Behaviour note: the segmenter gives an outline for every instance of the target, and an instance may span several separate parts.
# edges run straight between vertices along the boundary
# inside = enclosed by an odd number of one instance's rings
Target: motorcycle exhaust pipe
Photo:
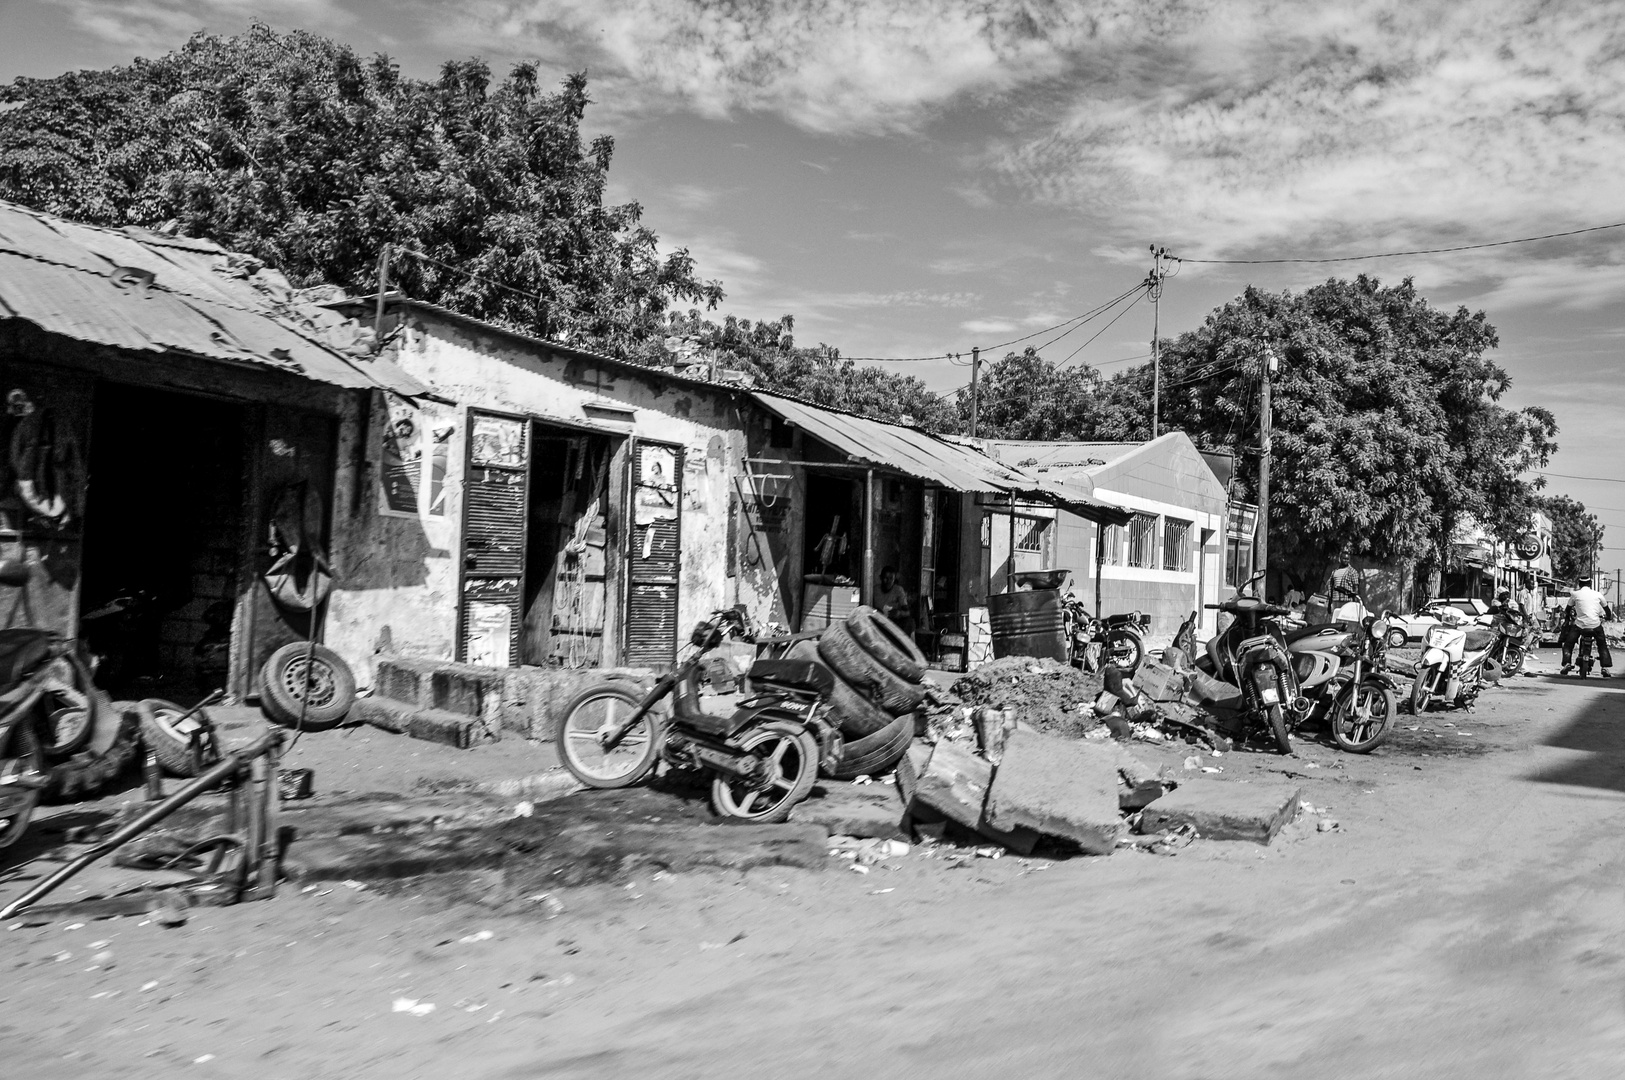
[[[1452,676],[1447,683],[1443,695],[1446,701],[1453,701],[1460,694],[1462,683],[1460,677]]]

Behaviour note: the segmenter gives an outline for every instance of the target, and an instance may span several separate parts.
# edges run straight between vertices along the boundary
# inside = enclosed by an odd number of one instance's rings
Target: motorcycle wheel
[[[1266,716],[1270,730],[1279,751],[1284,754],[1291,755],[1294,751],[1288,733],[1284,707],[1280,705],[1272,705],[1267,707]]]
[[[43,780],[45,756],[30,718],[25,717],[13,727],[4,751],[0,751],[0,776],[9,779],[28,772],[36,773]],[[26,829],[41,798],[42,786],[16,787],[0,797],[0,842],[0,848],[5,848],[16,842]]]
[[[1385,740],[1392,726],[1397,707],[1395,696],[1386,686],[1372,679],[1348,687],[1338,696],[1331,715],[1331,732],[1335,743],[1343,750],[1353,753],[1369,753]]]
[[[1391,627],[1387,633],[1386,643],[1389,648],[1404,648],[1409,641],[1406,631],[1398,627]]]
[[[712,805],[719,815],[762,823],[780,823],[788,820],[794,807],[810,793],[817,775],[819,751],[814,735],[800,724],[774,720],[746,733],[737,740],[744,750],[766,760],[772,774],[767,788],[758,788],[736,778],[719,775],[712,780]]]
[[[1426,711],[1431,695],[1431,688],[1434,682],[1434,666],[1426,665],[1417,668],[1409,700],[1410,704],[1410,710],[1413,715],[1420,715]]]
[[[555,740],[561,761],[572,775],[585,786],[600,789],[620,789],[638,783],[651,771],[657,760],[660,742],[660,729],[654,713],[645,714],[613,750],[605,750],[600,741],[600,733],[636,709],[642,700],[642,694],[613,684],[587,688],[568,703]]]
[[[1119,667],[1127,675],[1131,675],[1139,668],[1144,656],[1144,647],[1141,639],[1136,635],[1123,630],[1109,632],[1106,636],[1102,652],[1102,663]]]
[[[1521,644],[1509,644],[1505,653],[1503,667],[1503,677],[1514,676],[1521,672],[1526,658],[1525,647]]]

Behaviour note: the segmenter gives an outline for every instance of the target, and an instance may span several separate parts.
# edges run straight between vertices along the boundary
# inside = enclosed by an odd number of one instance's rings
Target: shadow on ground
[[[1625,792],[1625,693],[1609,693],[1597,692],[1573,718],[1544,741],[1545,745],[1582,752],[1587,756],[1556,765],[1541,767],[1527,775],[1527,779],[1538,782],[1588,787]],[[1619,684],[1611,682],[1603,682],[1602,688]]]

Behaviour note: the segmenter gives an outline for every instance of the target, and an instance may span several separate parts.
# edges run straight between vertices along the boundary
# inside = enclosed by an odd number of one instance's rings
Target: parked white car
[[[1435,598],[1414,614],[1395,616],[1389,620],[1389,647],[1403,647],[1407,642],[1421,640],[1430,627],[1443,621],[1456,623],[1477,622],[1488,624],[1493,618],[1485,601],[1474,598]]]

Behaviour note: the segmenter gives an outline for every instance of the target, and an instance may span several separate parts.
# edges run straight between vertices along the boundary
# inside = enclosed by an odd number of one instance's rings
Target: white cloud
[[[994,318],[992,319],[975,319],[964,321],[959,324],[962,329],[971,333],[1004,333],[1013,331],[1018,328],[1018,324],[1008,320]]]
[[[48,0],[66,9],[76,26],[98,39],[149,56],[164,54],[179,46],[193,33],[203,28],[220,33],[239,33],[254,19],[321,32],[347,27],[356,21],[336,0]]]

